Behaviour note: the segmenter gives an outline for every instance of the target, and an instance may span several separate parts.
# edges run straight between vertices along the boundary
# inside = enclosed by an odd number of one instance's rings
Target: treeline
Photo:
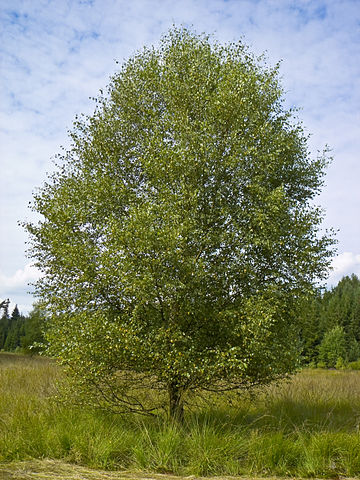
[[[302,317],[300,322],[301,328],[301,339],[303,363],[313,366],[332,368],[340,368],[350,363],[360,359],[360,281],[356,274],[342,278],[338,285],[330,290],[319,291],[315,297],[304,305]],[[360,361],[358,367],[360,368]]]
[[[35,305],[32,311],[27,315],[22,315],[19,311],[17,305],[10,314],[9,309],[9,300],[5,300],[0,303],[1,312],[0,323],[0,351],[30,353],[39,353],[44,342],[44,336],[43,332],[45,327],[45,314],[39,305]]]
[[[330,290],[318,291],[311,300],[304,303],[299,321],[300,343],[303,365],[307,365],[328,368],[339,368],[360,360],[360,279],[355,275],[343,277],[339,284]],[[46,325],[46,315],[39,305],[35,305],[32,311],[26,316],[20,314],[17,305],[10,314],[8,307],[9,301],[0,302],[2,313],[0,320],[0,350],[9,351],[21,351],[25,353],[38,353],[44,341],[43,331]],[[360,362],[356,367],[360,368]]]

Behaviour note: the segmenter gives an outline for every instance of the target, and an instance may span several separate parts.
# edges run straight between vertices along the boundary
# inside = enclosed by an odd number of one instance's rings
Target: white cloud
[[[327,283],[330,285],[336,285],[342,277],[348,275],[355,274],[360,277],[360,254],[356,254],[351,252],[343,252],[333,259],[332,266],[333,269],[330,275]]]
[[[38,269],[31,264],[27,264],[23,269],[18,269],[13,275],[7,276],[0,272],[0,287],[1,291],[9,291],[18,289],[22,289],[28,285],[28,284],[37,280],[40,278],[40,273]]]
[[[2,0],[0,9],[2,72],[0,134],[2,188],[0,192],[1,223],[5,231],[0,239],[1,287],[7,285],[19,292],[26,289],[27,276],[32,277],[24,256],[24,233],[17,227],[17,221],[31,216],[26,207],[34,189],[43,183],[46,171],[52,171],[51,157],[68,141],[66,132],[76,113],[92,111],[93,105],[87,97],[97,95],[99,89],[105,86],[116,67],[114,60],[122,61],[143,46],[158,42],[160,36],[173,24],[193,25],[196,31],[214,33],[221,43],[242,38],[256,54],[268,50],[270,64],[282,59],[281,71],[288,104],[303,107],[299,115],[312,136],[310,142],[312,150],[321,149],[327,142],[333,149],[335,159],[326,180],[327,186],[319,201],[327,210],[326,226],[339,228],[339,256],[334,262],[333,282],[344,274],[359,272],[357,255],[349,252],[359,252],[360,224],[354,221],[360,206],[358,187],[359,169],[358,154],[360,150],[359,119],[360,92],[358,79],[360,75],[360,41],[359,28],[360,12],[358,0],[281,0],[184,0],[178,3],[171,0],[100,0],[89,1],[65,0],[58,2],[22,0]]]
[[[16,303],[21,313],[25,314],[32,310],[32,306],[34,302],[34,298],[31,292],[31,284],[40,278],[40,274],[39,270],[29,263],[24,266],[24,268],[17,269],[14,273],[7,275],[0,271],[0,301],[9,298],[10,302],[9,311],[11,312],[15,306]]]

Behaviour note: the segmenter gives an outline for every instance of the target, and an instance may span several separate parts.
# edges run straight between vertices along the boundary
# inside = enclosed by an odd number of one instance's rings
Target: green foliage
[[[316,364],[317,368],[324,369],[327,367],[326,363],[324,361],[320,361]]]
[[[360,360],[356,360],[358,361],[349,362],[346,366],[348,369],[355,370],[360,370]]]
[[[297,336],[296,313],[301,297],[312,290],[314,280],[324,275],[331,256],[332,238],[319,234],[323,212],[312,205],[314,197],[320,192],[327,154],[313,160],[309,155],[306,136],[290,110],[286,111],[277,68],[268,68],[262,59],[256,59],[242,43],[221,46],[206,36],[175,28],[161,39],[159,48],[146,48],[126,62],[112,78],[106,93],[100,95],[94,115],[75,121],[71,149],[58,157],[59,168],[34,197],[33,209],[42,215],[40,223],[24,225],[31,235],[33,257],[44,274],[36,289],[51,313],[51,324],[47,336],[50,343],[49,353],[60,359],[70,370],[80,399],[117,411],[153,412],[163,405],[165,397],[153,392],[167,393],[171,416],[182,415],[182,403],[187,392],[246,388],[268,383],[297,369]]]
[[[319,360],[324,363],[328,367],[335,367],[340,358],[343,360],[346,356],[346,346],[345,333],[343,328],[339,326],[336,326],[326,333],[320,345],[319,350]]]
[[[320,315],[321,317],[322,296],[319,291],[315,291],[313,296],[309,298],[304,298],[300,309],[299,318],[301,326],[300,332],[300,341],[302,352],[302,361],[304,364],[317,363],[318,359],[318,350],[323,334],[321,328]]]
[[[8,310],[8,302],[7,302],[4,309],[3,314],[0,320],[0,350],[10,351],[14,351],[20,347],[20,339],[23,334],[24,330],[24,317],[20,313],[16,304],[11,315],[9,315]]]
[[[16,305],[9,319],[5,342],[3,347],[5,351],[15,351],[20,345],[20,339],[24,332],[24,317],[20,313],[18,309],[17,305]]]
[[[347,357],[348,361],[355,361],[360,358],[360,343],[353,337],[348,340],[347,347]],[[359,317],[359,321],[360,323],[360,319]]]
[[[44,349],[44,332],[46,325],[45,311],[37,304],[35,304],[33,309],[27,316],[21,315],[16,305],[10,317],[6,306],[0,321],[0,349],[8,352],[21,351],[24,353],[38,353]]]
[[[24,326],[24,334],[21,338],[20,342],[21,348],[24,353],[30,353],[32,354],[39,353],[44,350],[45,346],[45,342],[44,333],[46,329],[46,313],[44,309],[38,304],[34,304],[33,309],[28,315],[25,319]]]
[[[9,315],[8,310],[9,300],[5,300],[7,301],[2,301],[0,307],[0,311],[3,310],[0,320],[0,350],[3,350],[6,341],[7,335],[9,328]]]
[[[335,365],[335,368],[339,370],[344,369],[346,366],[345,362],[343,358],[344,357],[338,357]]]
[[[337,325],[339,325],[343,327],[348,338],[353,338],[359,342],[360,338],[360,279],[355,275],[350,275],[342,278],[338,285],[330,291],[324,294],[324,307],[323,322],[327,324],[327,330]]]
[[[341,356],[345,362],[351,361],[355,361],[360,358],[360,337],[359,333],[360,325],[360,280],[356,275],[348,276],[342,278],[336,287],[318,293],[309,300],[304,301],[300,316],[301,330],[300,335],[303,352],[302,351],[303,361],[306,364],[312,362],[326,364],[328,363],[320,360],[319,352],[324,348],[319,346],[325,341],[325,336],[336,327],[341,328],[343,332],[342,339]],[[334,364],[334,357],[331,363]]]

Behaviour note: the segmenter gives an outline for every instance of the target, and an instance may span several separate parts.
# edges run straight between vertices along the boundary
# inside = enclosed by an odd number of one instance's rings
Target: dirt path
[[[179,480],[179,477],[168,475],[152,474],[128,472],[112,472],[95,470],[54,460],[32,460],[21,462],[13,462],[9,464],[0,464],[0,480]],[[189,477],[187,478],[195,479],[195,477]]]
[[[291,480],[291,477],[284,478],[278,477],[255,478],[241,477],[197,477],[194,476],[182,477],[164,474],[150,474],[143,472],[111,472],[91,469],[55,460],[29,460],[31,461],[15,462],[7,464],[0,464],[0,480]],[[360,480],[345,477],[341,480]],[[296,480],[302,480],[298,478]]]

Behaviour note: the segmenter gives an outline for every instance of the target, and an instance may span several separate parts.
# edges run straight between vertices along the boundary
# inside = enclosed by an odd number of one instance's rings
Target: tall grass
[[[52,458],[103,469],[128,469],[188,475],[282,475],[312,477],[356,476],[360,474],[360,373],[355,371],[329,371],[305,370],[288,382],[262,390],[255,398],[231,396],[219,398],[187,411],[184,426],[170,424],[163,418],[141,418],[134,416],[120,416],[58,404],[53,398],[55,380],[62,374],[55,364],[46,359],[0,354],[0,461],[23,460],[33,458]]]

